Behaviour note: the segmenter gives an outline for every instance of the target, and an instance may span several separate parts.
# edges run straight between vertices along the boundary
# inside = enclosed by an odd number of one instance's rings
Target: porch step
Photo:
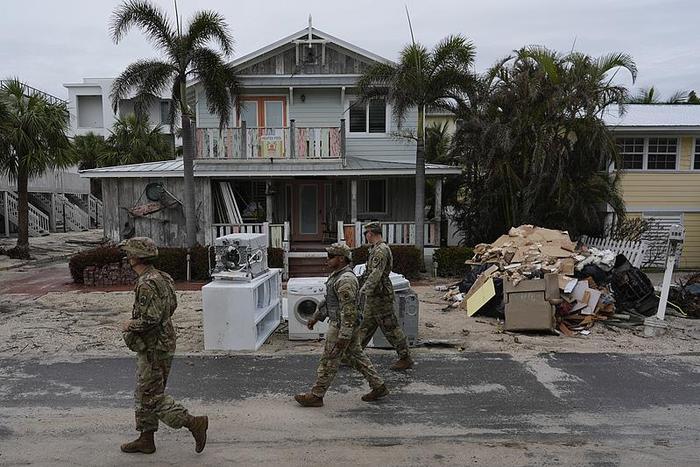
[[[329,272],[326,266],[326,256],[322,257],[289,257],[289,277],[309,277],[328,276]]]

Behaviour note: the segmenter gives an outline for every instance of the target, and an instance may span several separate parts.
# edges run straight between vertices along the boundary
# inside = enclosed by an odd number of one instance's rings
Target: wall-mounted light
[[[305,94],[301,94],[300,98],[301,102],[305,102],[306,96],[305,98]]]

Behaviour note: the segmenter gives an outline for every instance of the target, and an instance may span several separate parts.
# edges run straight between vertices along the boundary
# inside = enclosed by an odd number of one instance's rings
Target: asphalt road
[[[156,435],[158,451],[151,456],[120,454],[118,445],[133,437],[133,408],[134,361],[123,358],[76,359],[72,362],[0,359],[0,465],[232,465],[478,465],[697,465],[700,461],[700,353],[662,356],[603,354],[546,354],[528,358],[502,354],[422,354],[414,370],[402,374],[388,371],[391,353],[371,354],[393,394],[379,403],[367,404],[359,399],[368,388],[357,373],[343,368],[327,396],[323,409],[300,408],[291,397],[311,387],[318,357],[309,355],[270,357],[249,355],[176,357],[169,383],[169,393],[186,404],[194,414],[207,413],[211,418],[208,448],[197,456],[189,432],[162,427]]]

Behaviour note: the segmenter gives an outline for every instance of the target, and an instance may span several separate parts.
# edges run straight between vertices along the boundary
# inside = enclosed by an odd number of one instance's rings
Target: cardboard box
[[[557,274],[546,274],[544,279],[524,280],[515,285],[507,281],[504,284],[505,322],[505,330],[512,331],[555,331],[555,306],[549,303],[550,299],[560,298]]]

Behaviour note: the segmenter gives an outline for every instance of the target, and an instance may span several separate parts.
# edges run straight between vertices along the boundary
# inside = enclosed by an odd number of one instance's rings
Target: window
[[[386,101],[379,99],[374,99],[365,104],[358,101],[351,102],[349,112],[349,121],[350,119],[349,130],[352,133],[386,133],[387,124],[386,119]]]
[[[648,152],[647,169],[652,170],[676,170],[677,150],[677,138],[649,138],[648,145]]]
[[[619,138],[616,140],[622,161],[622,168],[627,170],[631,169],[635,170],[639,170],[643,169],[644,153],[644,138]]]
[[[161,124],[165,125],[169,124],[170,105],[170,101],[164,100],[163,99],[160,103],[160,120]]]
[[[700,170],[700,138],[697,138],[695,142],[694,158],[693,167],[694,170]]]
[[[386,180],[382,179],[373,179],[371,180],[365,180],[361,181],[361,188],[364,193],[363,213],[387,213],[387,199]]]

